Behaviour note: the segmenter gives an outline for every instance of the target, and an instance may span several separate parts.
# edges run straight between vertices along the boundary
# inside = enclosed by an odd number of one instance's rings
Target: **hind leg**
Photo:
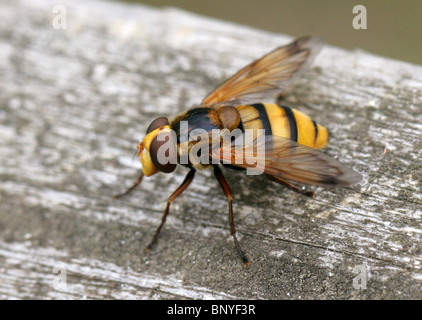
[[[278,177],[270,175],[267,175],[268,178],[272,181],[279,183],[293,191],[298,193],[309,197],[314,198],[314,192],[304,190],[295,186],[289,182]]]

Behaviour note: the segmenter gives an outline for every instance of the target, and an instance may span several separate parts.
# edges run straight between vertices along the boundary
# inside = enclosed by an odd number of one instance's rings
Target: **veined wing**
[[[211,153],[211,157],[232,165],[247,169],[248,168],[295,182],[306,184],[322,186],[346,186],[357,183],[361,180],[361,175],[341,163],[333,158],[315,149],[301,145],[289,139],[276,136],[262,136],[249,145],[241,144],[231,144],[219,146],[213,149]]]
[[[288,45],[279,47],[250,64],[239,71],[233,76],[221,84],[202,101],[202,104],[209,105],[230,101],[237,100],[242,104],[249,104],[259,102],[268,97],[287,88],[293,80],[300,76],[310,65],[322,46],[322,42],[319,38],[309,37],[300,37]]]

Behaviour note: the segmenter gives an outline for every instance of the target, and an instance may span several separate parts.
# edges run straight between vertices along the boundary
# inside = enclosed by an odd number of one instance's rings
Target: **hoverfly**
[[[272,103],[262,103],[263,99],[268,98],[272,95],[285,89],[309,67],[315,56],[323,45],[319,39],[311,37],[301,37],[287,45],[279,47],[243,68],[205,97],[199,105],[170,120],[165,117],[156,118],[148,127],[145,138],[138,144],[139,154],[142,165],[142,172],[135,184],[125,192],[113,198],[118,198],[129,193],[141,183],[143,176],[150,176],[158,172],[170,173],[174,171],[181,158],[200,141],[187,138],[195,129],[203,129],[207,132],[217,129],[224,129],[229,132],[236,130],[241,132],[252,131],[255,138],[249,145],[239,145],[232,143],[211,147],[211,139],[201,139],[202,143],[210,144],[211,151],[208,158],[214,160],[212,164],[188,161],[182,165],[190,169],[182,184],[171,195],[159,225],[152,240],[146,247],[147,252],[154,245],[169,213],[170,205],[190,184],[194,178],[196,170],[212,169],[216,178],[228,200],[230,229],[236,249],[245,266],[250,263],[237,240],[232,205],[232,193],[218,163],[230,168],[246,169],[251,167],[248,161],[248,157],[256,156],[256,149],[263,146],[264,154],[260,155],[264,165],[262,171],[269,179],[305,196],[313,197],[314,193],[305,190],[297,185],[335,186],[344,187],[361,181],[361,176],[334,159],[317,150],[326,146],[328,142],[328,131],[302,112],[288,107]],[[174,161],[161,162],[158,158],[160,147],[169,142],[175,146],[166,152]],[[231,159],[236,152],[240,152],[243,161],[224,163],[224,159]],[[185,120],[188,125],[182,130],[182,124]]]

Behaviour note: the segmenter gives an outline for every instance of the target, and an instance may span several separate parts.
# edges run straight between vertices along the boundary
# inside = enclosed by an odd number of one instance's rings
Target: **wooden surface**
[[[151,239],[160,221],[168,196],[183,180],[186,170],[181,168],[171,175],[162,174],[144,180],[141,187],[125,199],[113,201],[110,196],[122,191],[137,179],[141,166],[137,158],[133,159],[135,148],[152,119],[158,116],[173,116],[197,103],[216,85],[239,68],[292,38],[196,16],[173,9],[156,9],[116,2],[72,0],[61,1],[67,10],[67,30],[57,30],[52,27],[54,1],[2,0],[0,7],[0,298],[139,299],[406,299],[421,299],[422,271],[421,221],[422,215],[422,67],[382,58],[358,50],[350,52],[326,46],[316,60],[313,68],[288,91],[285,103],[308,114],[332,131],[331,143],[325,152],[354,168],[365,177],[360,185],[345,189],[316,189],[316,199],[305,198],[261,177],[249,177],[237,172],[224,170],[234,193],[235,218],[240,242],[252,263],[245,269],[236,253],[229,230],[226,199],[210,172],[199,173],[188,190],[176,201],[155,250],[147,254],[142,250]],[[362,277],[366,275],[366,290]]]

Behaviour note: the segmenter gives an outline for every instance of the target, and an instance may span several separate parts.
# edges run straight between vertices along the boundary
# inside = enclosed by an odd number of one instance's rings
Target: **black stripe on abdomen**
[[[260,103],[251,105],[253,107],[258,111],[259,115],[259,119],[261,120],[263,129],[265,130],[265,135],[272,135],[272,133],[271,124],[266,111],[264,104]]]
[[[314,144],[315,146],[317,141],[318,135],[318,127],[317,123],[313,120],[312,119],[313,126],[314,124],[315,134],[314,132],[315,136],[314,140]]]
[[[298,138],[298,131],[295,117],[293,112],[291,108],[286,106],[281,106],[282,107],[288,119],[290,127],[290,139],[297,142]]]

